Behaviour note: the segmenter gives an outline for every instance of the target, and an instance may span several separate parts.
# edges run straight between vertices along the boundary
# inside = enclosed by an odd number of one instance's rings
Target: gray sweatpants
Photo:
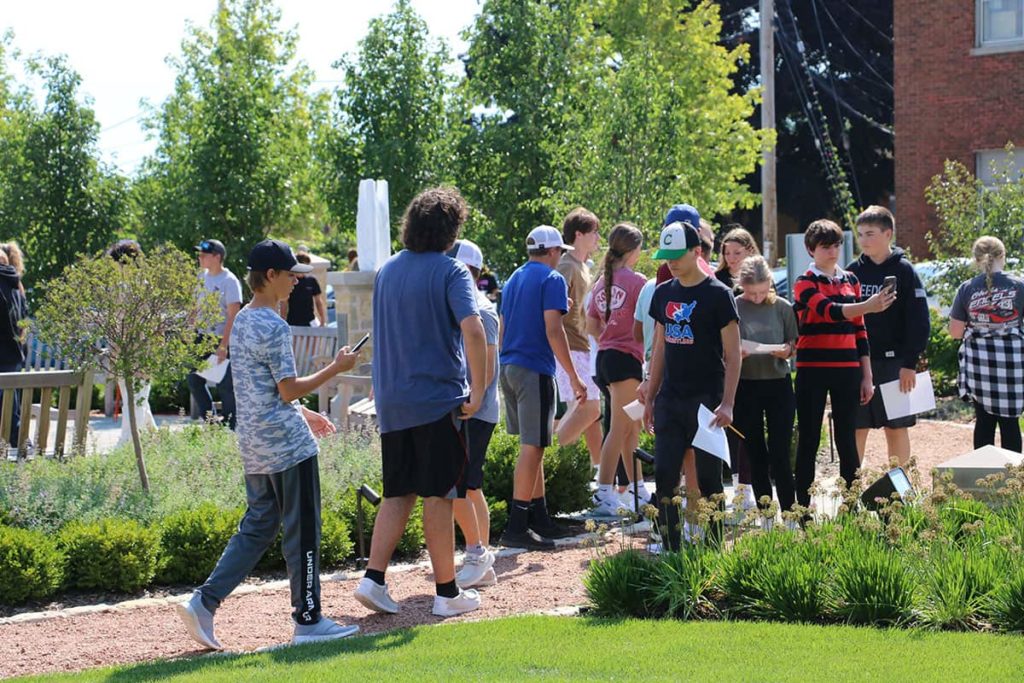
[[[320,586],[319,575],[321,524],[320,491],[318,460],[316,455],[282,472],[268,475],[245,475],[247,509],[236,532],[229,541],[213,572],[199,589],[208,607],[211,602],[216,609],[253,569],[274,540],[283,522],[282,552],[285,559],[290,585],[294,620],[299,624],[315,624],[321,619]]]

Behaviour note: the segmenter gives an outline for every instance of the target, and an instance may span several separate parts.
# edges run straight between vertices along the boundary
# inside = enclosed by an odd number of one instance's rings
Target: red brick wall
[[[970,55],[975,45],[975,2],[971,0],[894,0],[895,134],[895,177],[897,242],[910,247],[917,259],[927,254],[926,232],[938,232],[937,219],[923,194],[932,177],[941,172],[945,158],[959,160],[975,173],[975,151],[1002,147],[1009,141],[1024,149],[1024,51],[987,55]]]

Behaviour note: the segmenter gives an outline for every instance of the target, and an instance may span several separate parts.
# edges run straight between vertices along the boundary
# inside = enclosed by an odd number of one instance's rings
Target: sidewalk
[[[107,454],[114,450],[120,437],[122,417],[116,419],[106,417],[99,413],[94,412],[89,419],[89,426],[86,441],[86,453],[91,454]],[[192,422],[188,416],[172,415],[156,415],[155,419],[158,427],[166,427],[172,430],[177,430]],[[56,443],[56,425],[54,420],[50,426],[47,442],[44,453],[50,454],[54,451]],[[75,425],[73,420],[68,420],[65,441],[65,452],[70,452],[72,445]],[[30,439],[35,438],[36,432],[35,419],[33,421]],[[35,444],[37,456],[40,451],[39,444]]]

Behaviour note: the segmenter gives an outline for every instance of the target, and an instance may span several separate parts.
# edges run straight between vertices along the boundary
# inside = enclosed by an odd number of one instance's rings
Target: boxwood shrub
[[[0,525],[0,603],[8,605],[19,605],[28,600],[47,598],[55,593],[63,584],[65,559],[63,554],[52,539],[44,533]]]
[[[58,545],[66,556],[65,585],[72,588],[110,590],[132,592],[150,584],[155,575],[160,555],[160,530],[145,527],[132,520],[108,518],[91,523],[73,522],[62,529],[58,536]]]

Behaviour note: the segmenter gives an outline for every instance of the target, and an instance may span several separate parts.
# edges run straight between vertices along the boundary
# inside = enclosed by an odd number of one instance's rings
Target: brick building
[[[937,219],[923,194],[932,177],[941,172],[945,159],[959,160],[984,180],[989,174],[989,161],[1006,156],[1002,150],[1009,140],[1020,150],[1015,157],[1017,166],[1024,169],[1024,0],[894,0],[895,134],[895,192],[900,244],[908,246],[920,257],[927,253],[926,232],[937,230]]]

